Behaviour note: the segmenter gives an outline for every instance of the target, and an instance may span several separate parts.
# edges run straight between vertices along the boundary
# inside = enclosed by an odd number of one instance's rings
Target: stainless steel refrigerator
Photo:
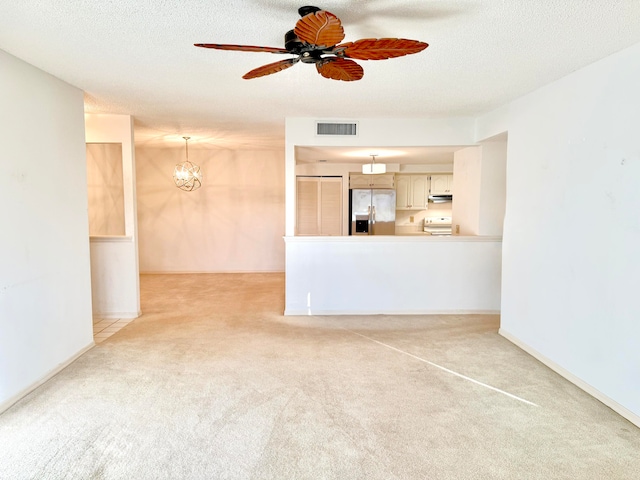
[[[349,235],[395,235],[395,222],[396,192],[392,189],[352,189],[350,192],[350,215],[351,221]]]

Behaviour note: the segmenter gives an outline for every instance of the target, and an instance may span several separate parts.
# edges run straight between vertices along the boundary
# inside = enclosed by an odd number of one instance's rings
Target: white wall
[[[509,115],[510,103],[497,109],[479,116],[476,118],[475,135],[475,139],[479,142],[498,138],[506,133],[509,127]]]
[[[640,43],[595,63],[513,102],[509,108],[508,134],[507,203],[503,248],[503,272],[501,333],[541,358],[638,424],[640,420],[640,334],[640,213]]]
[[[462,235],[479,235],[480,225],[480,206],[482,167],[482,153],[479,147],[468,147],[454,153],[454,168],[453,173],[454,183],[453,187],[454,197],[452,208],[452,215],[453,231]]]
[[[200,166],[203,174],[202,188],[189,192],[182,191],[174,185],[172,175],[175,164],[185,161],[185,144],[172,148],[154,148],[144,147],[136,149],[140,261],[140,271],[145,272],[251,272],[284,271],[284,157],[283,152],[239,150],[218,150],[198,148],[197,143],[189,142],[189,160]]]
[[[479,220],[478,235],[500,236],[503,234],[503,228],[506,205],[506,174],[507,152],[507,136],[505,134],[482,142],[480,147],[481,155],[480,194],[478,201],[478,209]]]
[[[122,150],[122,145],[118,143],[88,143],[86,151],[87,159],[89,231],[91,235],[125,235],[125,217],[123,171]]]
[[[3,206],[0,216],[0,412],[94,344],[92,328],[84,125],[82,92],[0,50],[0,201]]]
[[[485,141],[478,147],[470,147],[454,152],[454,199],[452,213],[452,218],[454,233],[459,226],[459,235],[474,235],[501,236],[503,232],[503,224],[506,200],[506,168],[507,146],[506,134]]]
[[[361,237],[286,237],[286,278],[285,315],[400,314],[473,313],[498,313],[500,306],[501,243],[498,237],[385,236]]]
[[[122,145],[122,179],[124,203],[124,236],[92,236],[90,245],[91,249],[91,271],[93,310],[93,316],[103,318],[135,318],[140,315],[140,298],[136,201],[135,157],[133,138],[133,121],[130,115],[97,114],[87,114],[85,117],[86,143],[118,143]]]

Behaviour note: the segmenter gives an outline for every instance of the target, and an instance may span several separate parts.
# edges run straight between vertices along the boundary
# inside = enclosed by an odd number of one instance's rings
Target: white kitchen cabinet
[[[430,186],[430,195],[453,195],[453,174],[443,174],[441,175],[431,175]]]
[[[298,235],[342,235],[342,177],[307,177],[299,176],[297,180],[296,211],[296,231]]]
[[[395,186],[393,174],[351,174],[350,175],[350,189],[369,188],[394,188]]]
[[[423,210],[428,208],[428,175],[396,175],[396,209],[401,210]]]

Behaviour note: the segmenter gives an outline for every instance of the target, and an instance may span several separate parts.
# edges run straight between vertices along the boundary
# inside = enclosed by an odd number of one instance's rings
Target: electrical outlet
[[[455,233],[458,234],[460,233],[460,225],[456,225],[455,229]]]
[[[414,216],[410,216],[410,223],[414,223]]]

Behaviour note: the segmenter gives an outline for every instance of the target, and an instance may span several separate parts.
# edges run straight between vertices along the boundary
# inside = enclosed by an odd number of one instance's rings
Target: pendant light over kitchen
[[[201,186],[202,175],[200,167],[190,162],[188,156],[188,141],[191,137],[182,137],[185,141],[186,161],[175,166],[173,176],[175,185],[182,190],[187,191],[191,191],[195,190]]]
[[[372,160],[370,164],[364,164],[362,168],[362,174],[381,174],[386,173],[386,164],[379,163],[375,163],[375,158],[377,155],[371,153]]]

